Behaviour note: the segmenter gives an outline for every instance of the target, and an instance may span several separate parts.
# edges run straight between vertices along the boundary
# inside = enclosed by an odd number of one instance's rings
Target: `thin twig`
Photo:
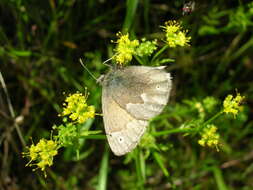
[[[14,124],[15,127],[20,140],[23,146],[26,146],[26,144],[21,132],[19,125],[15,122],[15,115],[13,107],[9,96],[8,91],[6,87],[6,85],[3,77],[1,71],[0,72],[0,82],[2,86],[7,99],[7,102],[10,113],[12,118],[13,118]]]
[[[252,151],[246,154],[246,155],[239,159],[236,159],[224,162],[221,166],[221,168],[225,169],[226,168],[232,167],[239,164],[244,161],[247,161],[253,159],[253,149]]]

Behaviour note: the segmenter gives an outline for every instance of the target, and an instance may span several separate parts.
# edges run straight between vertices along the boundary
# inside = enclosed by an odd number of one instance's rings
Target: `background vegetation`
[[[53,189],[57,190],[102,189],[215,189],[223,190],[234,189],[253,190],[253,122],[252,118],[253,110],[253,39],[252,35],[253,21],[253,3],[249,1],[196,1],[196,9],[190,15],[182,15],[183,1],[165,1],[135,0],[120,1],[104,0],[51,0],[43,1],[21,0],[0,0],[0,70],[2,75],[0,93],[0,159],[1,163],[0,176],[0,189],[16,190],[21,189]],[[174,58],[175,62],[167,64],[173,78],[173,89],[170,102],[163,113],[151,122],[150,129],[157,131],[171,131],[163,135],[152,136],[153,144],[163,149],[147,157],[141,153],[142,149],[123,157],[115,157],[109,150],[105,139],[84,139],[81,144],[80,159],[76,161],[76,155],[72,148],[60,149],[52,167],[47,169],[47,178],[38,170],[34,171],[29,167],[25,167],[28,160],[21,157],[26,145],[32,144],[30,136],[36,144],[42,138],[50,139],[51,129],[54,124],[58,125],[63,121],[57,116],[61,111],[65,93],[84,92],[85,85],[90,93],[88,102],[96,107],[97,112],[101,112],[101,88],[79,64],[78,59],[84,56],[86,65],[96,77],[107,72],[108,68],[100,63],[112,56],[115,44],[110,41],[116,38],[115,34],[119,31],[127,32],[133,37],[152,39],[162,37],[161,26],[168,20],[177,20],[182,22],[184,28],[187,28],[192,39],[190,47],[167,49],[164,58]],[[212,110],[207,109],[204,118],[208,119],[222,108],[222,102],[228,94],[236,94],[236,90],[246,97],[242,109],[235,119],[229,114],[214,121],[219,131],[221,142],[220,151],[198,145],[200,136],[183,133],[174,129],[193,123],[201,117],[199,111],[194,105],[198,103],[205,105],[205,97],[212,97],[215,103]],[[85,124],[86,129],[103,130],[102,116]],[[152,147],[146,147],[145,153],[152,151]],[[9,98],[5,95],[8,90]]]

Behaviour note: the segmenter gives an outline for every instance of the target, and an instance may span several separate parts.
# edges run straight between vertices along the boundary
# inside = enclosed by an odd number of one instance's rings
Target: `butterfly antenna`
[[[112,66],[108,64],[105,64],[108,62],[113,59],[114,56],[108,59],[101,64],[103,64],[111,68]]]
[[[89,70],[83,63],[82,59],[81,58],[79,59],[80,63],[84,68],[92,77],[93,78],[97,81],[98,80]]]

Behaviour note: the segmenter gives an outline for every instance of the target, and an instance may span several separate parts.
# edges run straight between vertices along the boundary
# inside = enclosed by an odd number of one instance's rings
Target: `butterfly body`
[[[195,9],[195,1],[190,1],[188,2],[183,5],[182,12],[183,15],[188,15],[192,13]]]
[[[107,138],[110,146],[115,155],[119,156],[128,153],[136,147],[145,131],[148,125],[148,121],[152,118],[161,113],[168,101],[171,88],[171,79],[170,74],[165,71],[164,67],[131,66],[113,69],[106,74],[101,81],[102,87],[102,101],[103,117]]]

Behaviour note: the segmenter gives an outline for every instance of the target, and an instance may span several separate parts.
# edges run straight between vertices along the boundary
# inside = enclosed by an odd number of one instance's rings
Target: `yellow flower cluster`
[[[145,40],[147,39],[143,38],[141,43],[140,44],[136,49],[136,55],[141,56],[139,57],[146,56],[150,56],[157,48],[157,41],[156,39],[152,41],[147,41]]]
[[[206,125],[208,126],[204,129],[203,130],[201,134],[201,138],[198,142],[201,146],[205,146],[214,147],[214,145],[217,149],[218,152],[219,137],[220,138],[219,134],[217,132],[217,127],[213,125]]]
[[[187,37],[186,35],[186,31],[183,31],[181,27],[180,23],[174,20],[170,20],[165,23],[165,26],[162,26],[162,27],[164,30],[166,37],[166,41],[170,47],[183,46],[189,45],[189,44],[191,37]]]
[[[203,118],[205,117],[205,111],[203,106],[202,103],[198,102],[196,103],[195,104],[195,108],[198,110],[199,114],[200,117]]]
[[[35,165],[43,171],[45,171],[45,167],[47,166],[51,166],[53,163],[53,158],[58,152],[58,147],[59,149],[57,142],[56,142],[52,140],[41,139],[36,145],[33,144],[29,147],[28,152],[23,153],[26,158],[27,156],[30,160],[27,164],[26,166],[31,166]],[[46,172],[45,175],[46,177]]]
[[[235,116],[237,115],[240,108],[240,104],[241,104],[245,97],[240,95],[239,93],[238,93],[235,98],[231,95],[228,95],[225,99],[223,103],[223,112],[227,114],[230,113],[231,113]]]
[[[115,48],[116,54],[114,58],[115,59],[117,63],[121,65],[126,64],[132,60],[132,57],[135,52],[135,48],[139,45],[139,41],[137,40],[135,40],[131,41],[128,34],[124,35],[119,32],[118,34],[117,32],[117,37],[119,37],[120,38],[116,41],[117,45],[116,50]]]
[[[79,123],[83,123],[88,120],[86,119],[93,118],[94,118],[95,114],[95,108],[96,107],[87,105],[87,103],[88,93],[87,93],[84,95],[81,93],[70,94],[65,100],[65,103],[62,105],[65,106],[62,113],[62,117],[63,116],[69,115],[68,116],[71,120],[76,121]]]

